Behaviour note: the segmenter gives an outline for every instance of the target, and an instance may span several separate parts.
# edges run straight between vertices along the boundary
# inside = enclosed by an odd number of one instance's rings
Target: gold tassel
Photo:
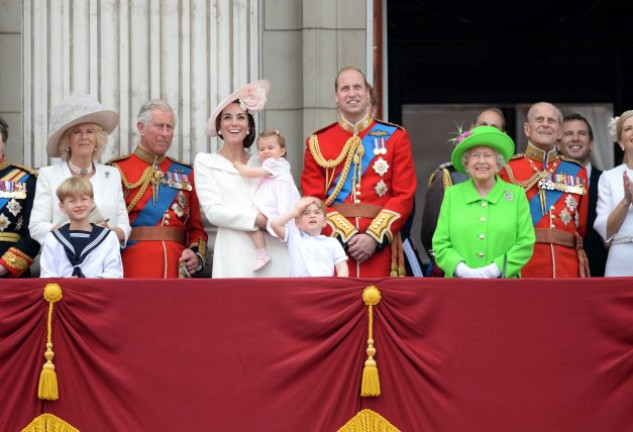
[[[48,283],[44,289],[43,297],[49,303],[49,307],[47,323],[47,339],[45,355],[46,361],[42,368],[39,381],[38,390],[38,398],[44,400],[57,400],[59,397],[58,383],[57,376],[53,362],[54,356],[52,338],[52,327],[53,305],[62,298],[62,291],[60,286],[55,283]]]
[[[379,303],[381,299],[381,294],[377,287],[373,286],[367,286],[362,293],[363,300],[368,307],[369,321],[368,328],[367,355],[368,357],[365,363],[363,371],[361,387],[361,397],[374,397],[380,395],[380,381],[376,362],[374,358],[376,351],[374,346],[373,331],[373,307]]]
[[[44,432],[42,431],[51,432],[79,432],[79,429],[77,429],[68,423],[56,416],[48,413],[45,413],[32,420],[21,432]]]

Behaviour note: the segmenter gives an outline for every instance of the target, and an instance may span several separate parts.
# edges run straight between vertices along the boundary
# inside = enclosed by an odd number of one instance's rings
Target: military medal
[[[381,155],[385,155],[387,152],[386,145],[385,147],[385,142],[384,138],[380,138],[381,144],[380,153]]]
[[[184,211],[182,207],[179,205],[180,204],[174,203],[171,208],[178,217],[182,217],[184,213]]]
[[[380,154],[380,150],[379,145],[378,138],[374,138],[374,145],[373,154],[377,156],[378,155]]]
[[[11,199],[7,205],[9,212],[14,215],[12,216],[17,216],[20,212],[22,208],[22,207],[19,202],[14,199]]]
[[[573,212],[576,211],[576,210],[578,206],[578,201],[571,195],[567,195],[565,198],[565,203],[569,210]]]
[[[22,199],[26,198],[26,185],[25,183],[10,181],[0,181],[0,198],[13,198]]]
[[[562,222],[566,225],[567,225],[572,221],[572,217],[568,210],[565,207],[559,214],[559,216]]]
[[[187,205],[188,200],[185,194],[181,191],[180,190],[177,196],[177,201],[180,206],[180,207],[184,209]]]
[[[389,168],[389,164],[381,157],[379,157],[375,162],[373,165],[373,168],[376,173],[382,177],[386,174]]]
[[[4,231],[10,224],[11,223],[7,217],[4,214],[0,214],[0,231]]]
[[[387,193],[388,189],[388,188],[385,182],[381,179],[376,185],[375,188],[377,195],[380,197],[384,196]]]

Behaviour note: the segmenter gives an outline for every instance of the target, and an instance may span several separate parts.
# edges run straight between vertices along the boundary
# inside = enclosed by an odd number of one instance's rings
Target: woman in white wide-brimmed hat
[[[218,227],[214,248],[212,278],[249,277],[284,277],[289,275],[288,254],[286,247],[280,240],[266,233],[266,241],[270,255],[273,259],[270,264],[255,273],[252,268],[252,263],[256,261],[255,250],[247,233],[259,229],[265,230],[267,218],[252,207],[253,184],[260,179],[252,180],[242,176],[234,166],[234,162],[238,161],[250,166],[260,166],[256,151],[251,154],[248,150],[256,139],[255,121],[252,114],[257,112],[263,108],[270,89],[270,81],[261,80],[245,85],[234,92],[219,104],[208,119],[206,131],[209,136],[218,136],[222,141],[222,147],[215,153],[200,153],[196,156],[194,164],[195,179],[201,209],[211,223]]]
[[[60,211],[56,194],[56,189],[63,180],[70,177],[77,177],[90,181],[94,190],[94,199],[96,206],[91,215],[91,222],[108,227],[115,232],[121,244],[125,244],[131,230],[122,191],[120,175],[117,169],[98,163],[108,141],[108,135],[118,126],[118,113],[103,107],[93,95],[76,93],[69,96],[51,110],[47,150],[48,156],[63,159],[60,163],[41,168],[39,171],[33,208],[29,225],[30,235],[42,245],[48,232],[67,223],[67,217]]]

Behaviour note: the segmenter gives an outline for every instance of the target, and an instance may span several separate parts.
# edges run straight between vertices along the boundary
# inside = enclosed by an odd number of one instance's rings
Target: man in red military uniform
[[[373,119],[371,115],[368,84],[363,73],[357,69],[348,67],[339,71],[335,83],[335,97],[340,113],[339,121],[321,129],[308,138],[301,181],[303,194],[323,199],[327,206],[327,226],[323,234],[337,237],[343,244],[350,259],[350,276],[363,277],[372,277],[404,275],[402,247],[399,231],[411,211],[416,187],[416,178],[408,133],[402,127]]]
[[[525,153],[517,155],[499,172],[502,178],[524,188],[528,199],[536,236],[536,241],[532,258],[522,270],[522,277],[562,278],[567,277],[589,277],[588,264],[582,241],[585,233],[588,204],[586,170],[580,163],[557,154],[555,144],[561,138],[563,117],[559,109],[550,104],[541,102],[530,106],[524,128],[529,142]]]
[[[120,170],[132,232],[122,256],[125,277],[152,278],[164,278],[187,277],[202,269],[205,259],[207,236],[201,220],[199,202],[196,194],[192,167],[165,156],[173,140],[175,123],[174,112],[165,101],[152,100],[141,107],[138,118],[137,128],[141,137],[139,144],[133,153],[110,162]]]

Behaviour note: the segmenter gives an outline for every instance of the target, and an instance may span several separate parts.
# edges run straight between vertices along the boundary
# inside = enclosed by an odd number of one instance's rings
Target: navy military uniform
[[[40,244],[30,237],[28,228],[30,215],[34,199],[37,175],[35,171],[20,165],[9,163],[0,159],[0,264],[6,268],[8,272],[5,277],[31,276],[29,269],[40,250]]]

